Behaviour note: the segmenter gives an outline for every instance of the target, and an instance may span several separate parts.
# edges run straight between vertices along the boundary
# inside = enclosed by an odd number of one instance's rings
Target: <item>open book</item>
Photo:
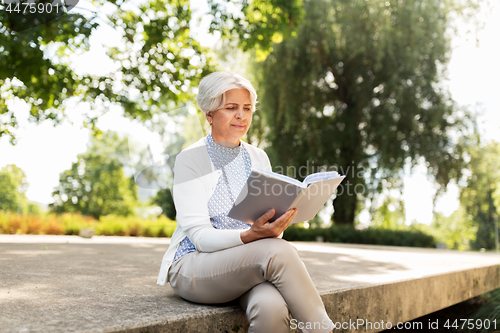
[[[275,208],[275,213],[271,222],[278,218],[289,209],[293,208],[297,208],[297,214],[291,223],[300,223],[311,219],[315,216],[345,177],[335,172],[321,172],[312,174],[306,177],[303,182],[297,180],[287,176],[264,170],[257,169],[252,171],[245,185],[237,198],[233,207],[228,214],[229,217],[248,223],[252,223],[270,209]]]

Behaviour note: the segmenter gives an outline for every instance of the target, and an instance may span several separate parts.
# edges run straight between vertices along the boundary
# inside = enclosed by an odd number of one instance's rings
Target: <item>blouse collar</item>
[[[233,155],[238,155],[241,150],[242,145],[242,141],[240,139],[239,145],[233,148],[231,148],[225,147],[221,145],[214,141],[212,135],[209,133],[207,136],[207,141],[211,148],[221,153]]]
[[[222,146],[215,142],[209,133],[206,138],[207,138],[207,144],[210,157],[216,169],[220,169],[224,167],[229,164],[239,156],[243,145],[240,139],[240,145],[234,148],[230,148]]]

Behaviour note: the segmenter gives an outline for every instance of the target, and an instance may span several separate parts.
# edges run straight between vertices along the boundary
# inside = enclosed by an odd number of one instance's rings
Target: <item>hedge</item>
[[[358,230],[351,226],[333,226],[326,228],[305,228],[300,225],[295,225],[288,228],[284,233],[284,239],[291,241],[315,241],[321,237],[323,241],[327,242],[382,245],[406,246],[411,247],[435,247],[436,243],[434,237],[418,230],[394,230],[372,227],[366,229]]]
[[[19,215],[15,213],[0,211],[0,234],[11,234],[78,235],[80,230],[84,228],[93,228],[95,235],[120,236],[168,237],[171,237],[176,227],[176,222],[169,219],[163,215],[157,218],[153,218],[148,219],[137,217],[128,217],[109,215],[103,216],[98,220],[78,214],[72,213],[37,215]]]

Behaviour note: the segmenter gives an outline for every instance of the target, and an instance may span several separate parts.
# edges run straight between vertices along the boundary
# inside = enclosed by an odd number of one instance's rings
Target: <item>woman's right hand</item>
[[[279,236],[289,225],[297,213],[297,209],[293,208],[286,212],[273,222],[269,222],[269,219],[273,217],[275,213],[275,209],[271,209],[260,217],[252,224],[251,228],[241,232],[240,236],[243,243],[248,243],[259,239],[268,238],[275,238]]]

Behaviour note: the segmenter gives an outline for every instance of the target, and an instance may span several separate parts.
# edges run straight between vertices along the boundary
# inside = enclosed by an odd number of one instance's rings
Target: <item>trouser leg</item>
[[[285,333],[289,332],[289,312],[288,307],[281,294],[271,282],[264,282],[255,286],[238,298],[238,302],[245,312],[250,325],[247,333],[258,333],[262,332]]]
[[[267,281],[273,284],[281,294],[293,317],[299,322],[309,322],[318,324],[309,332],[327,332],[331,330],[330,322],[318,293],[294,247],[282,239],[264,239],[228,249],[211,253],[202,253],[196,252],[188,254],[174,263],[169,272],[171,286],[181,297],[194,302],[212,304],[227,302],[236,299],[255,286]]]

